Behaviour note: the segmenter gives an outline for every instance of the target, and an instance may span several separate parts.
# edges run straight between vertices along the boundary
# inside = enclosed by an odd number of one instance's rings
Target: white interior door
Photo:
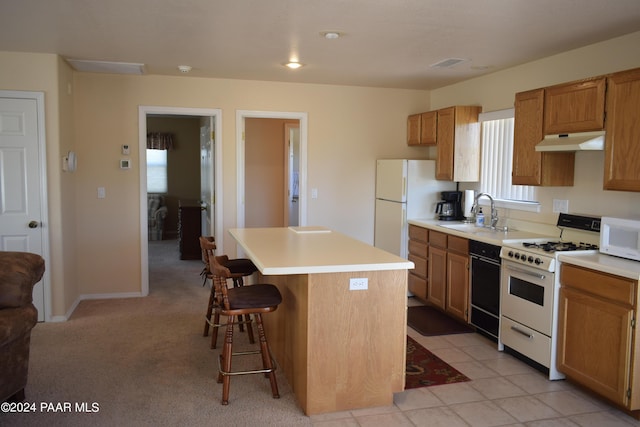
[[[201,201],[204,207],[202,217],[202,226],[201,230],[203,235],[214,235],[215,225],[215,175],[214,171],[215,159],[215,132],[214,128],[213,117],[203,118],[204,125],[200,129],[200,143]]]
[[[42,195],[43,195],[42,162],[40,146],[39,108],[37,98],[27,98],[0,97],[0,250],[31,252],[44,256],[44,234],[42,226],[44,221]],[[45,320],[44,280],[41,280],[33,289],[34,304],[38,310],[39,321]]]

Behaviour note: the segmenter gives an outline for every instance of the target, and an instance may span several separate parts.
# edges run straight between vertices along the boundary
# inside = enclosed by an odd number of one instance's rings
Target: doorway
[[[292,128],[298,128],[297,134],[299,142],[297,161],[298,166],[297,193],[298,191],[297,205],[298,225],[303,226],[307,223],[307,206],[306,191],[307,169],[307,113],[291,112],[237,111],[236,115],[237,131],[237,169],[238,173],[237,186],[237,226],[241,228],[247,226],[268,226],[273,224],[256,224],[245,200],[251,197],[251,202],[255,202],[250,186],[251,174],[257,174],[265,177],[269,175],[268,166],[265,161],[259,166],[260,170],[252,165],[252,171],[247,171],[247,159],[259,157],[254,153],[247,152],[252,147],[247,147],[246,122],[251,119],[259,119],[263,120],[274,119],[279,123],[290,122]],[[278,225],[283,226],[289,222],[286,218],[289,213],[285,208],[288,204],[287,199],[284,195],[288,190],[288,180],[289,173],[287,157],[290,153],[282,148],[279,155],[279,170],[273,188],[274,193],[283,194],[272,204],[279,207],[281,213],[276,214]],[[262,200],[269,197],[271,189],[265,194],[261,194]],[[283,146],[281,138],[279,143]],[[284,177],[285,172],[288,176]]]
[[[149,292],[149,254],[148,249],[149,231],[147,181],[147,120],[151,117],[163,116],[176,117],[188,117],[199,118],[202,125],[198,128],[198,141],[194,141],[196,151],[200,151],[200,190],[200,200],[204,214],[202,220],[202,234],[216,235],[216,244],[222,251],[224,246],[224,238],[222,230],[223,219],[222,202],[222,181],[221,144],[217,143],[218,136],[221,132],[221,110],[215,109],[139,106],[139,143],[140,197],[141,263],[141,292],[145,297]]]

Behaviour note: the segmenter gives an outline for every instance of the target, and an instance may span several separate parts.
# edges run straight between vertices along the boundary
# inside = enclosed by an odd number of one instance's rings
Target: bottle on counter
[[[475,222],[476,227],[484,227],[485,224],[484,215],[482,211],[482,208],[479,208],[477,213],[476,216],[476,224]]]

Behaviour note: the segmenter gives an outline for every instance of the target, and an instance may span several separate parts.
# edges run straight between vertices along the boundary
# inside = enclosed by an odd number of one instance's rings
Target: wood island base
[[[331,273],[299,274],[261,277],[260,281],[276,285],[282,294],[283,302],[276,311],[263,318],[270,346],[281,372],[285,375],[305,414],[309,415],[362,408],[392,405],[394,392],[404,391],[406,355],[406,316],[407,270],[384,270]],[[368,288],[363,290],[350,290],[350,278],[368,278]]]

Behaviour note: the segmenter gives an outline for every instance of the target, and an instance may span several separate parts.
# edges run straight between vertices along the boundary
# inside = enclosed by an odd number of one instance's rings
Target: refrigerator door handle
[[[406,200],[407,188],[407,178],[405,177],[403,177],[403,186],[402,190],[403,200]]]

